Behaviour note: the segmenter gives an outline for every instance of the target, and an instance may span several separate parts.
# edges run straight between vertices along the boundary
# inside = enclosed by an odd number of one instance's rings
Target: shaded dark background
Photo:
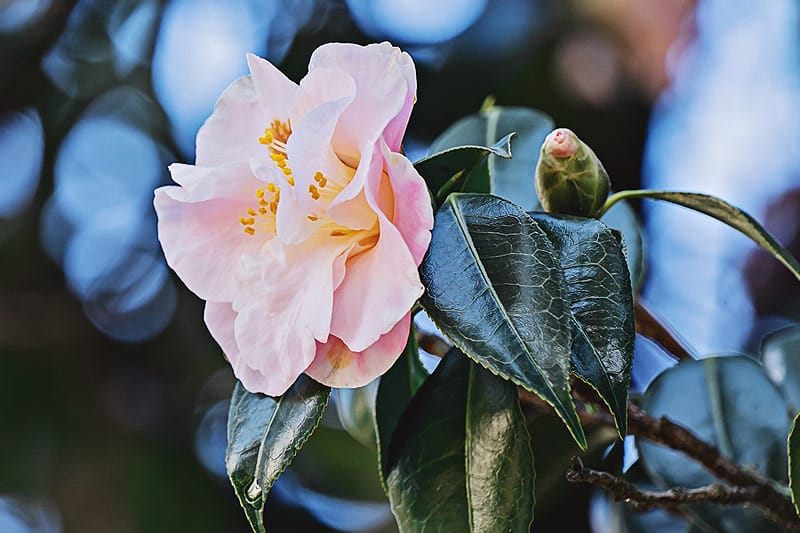
[[[670,87],[673,69],[697,39],[694,1],[484,0],[411,1],[223,0],[5,0],[0,5],[0,428],[0,532],[66,532],[249,531],[224,474],[225,416],[233,379],[221,353],[203,326],[201,303],[166,268],[156,237],[151,190],[168,182],[167,163],[193,160],[194,135],[224,87],[246,72],[244,53],[251,50],[278,64],[295,82],[303,76],[312,49],[329,41],[369,42],[388,39],[412,53],[418,68],[418,100],[404,145],[412,160],[424,155],[428,143],[459,117],[476,111],[489,94],[500,104],[534,107],[549,113],[558,125],[573,129],[598,152],[617,189],[639,187],[653,103]],[[267,514],[270,531],[327,531],[332,525],[346,531],[393,531],[376,476],[372,453],[341,430],[332,408],[329,417],[269,500]],[[757,315],[767,317],[734,349],[747,350],[769,326],[787,322],[795,313],[785,305],[789,279],[776,283],[774,264],[747,248],[745,291],[755,296]],[[588,530],[588,493],[580,488],[561,489],[539,495],[535,531]],[[797,238],[797,194],[786,186],[772,201],[769,222],[786,243]],[[687,143],[699,135],[687,130]]]

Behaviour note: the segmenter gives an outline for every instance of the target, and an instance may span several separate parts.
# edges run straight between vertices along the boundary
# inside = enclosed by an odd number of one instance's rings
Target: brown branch
[[[745,504],[753,501],[757,489],[753,487],[729,487],[717,484],[692,489],[674,488],[664,491],[646,491],[627,481],[608,472],[595,470],[585,467],[580,459],[576,457],[566,473],[567,481],[589,484],[604,489],[610,493],[615,502],[623,501],[633,507],[638,511],[646,511],[658,508],[672,508],[688,504],[705,503],[712,503],[720,505],[736,505]]]
[[[417,330],[416,335],[417,345],[422,349],[432,355],[442,358],[450,349],[452,345],[438,335],[420,330]]]
[[[639,298],[635,302],[635,328],[638,333],[652,340],[658,344],[668,352],[679,360],[686,359],[695,359],[697,355],[692,347],[666,324],[663,318],[659,317],[648,309],[646,303]]]
[[[698,438],[688,430],[664,417],[657,419],[652,417],[639,407],[629,403],[628,408],[628,421],[630,433],[680,451],[698,462],[717,477],[739,487],[750,487],[757,489],[751,502],[762,508],[775,521],[792,524],[791,530],[800,532],[800,520],[788,495],[779,490],[777,483],[765,477],[756,471],[736,464],[722,455],[717,447],[713,446]]]
[[[800,520],[788,495],[780,490],[778,483],[765,477],[756,471],[736,464],[722,455],[718,448],[698,438],[688,430],[664,417],[657,419],[651,416],[639,407],[629,402],[627,411],[628,419],[628,434],[647,439],[683,453],[699,463],[718,478],[740,488],[751,490],[751,497],[748,501],[762,509],[770,519],[790,530],[800,532]],[[583,413],[582,421],[614,427],[613,418],[605,411],[599,410],[592,413]],[[602,405],[595,392],[587,389],[576,387],[572,389],[580,399],[593,404]]]

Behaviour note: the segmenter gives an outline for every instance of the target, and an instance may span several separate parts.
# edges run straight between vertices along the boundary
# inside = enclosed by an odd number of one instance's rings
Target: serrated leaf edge
[[[302,439],[292,446],[293,452],[286,460],[283,465],[277,472],[267,486],[261,486],[261,493],[258,500],[259,508],[247,501],[247,487],[243,498],[237,497],[246,517],[254,532],[259,533],[266,531],[263,521],[263,511],[267,496],[276,481],[291,463],[301,449],[318,427],[330,398],[330,388],[323,403],[315,423]],[[285,397],[284,394],[276,400],[276,404],[258,448],[258,455],[252,482],[258,482],[259,472],[263,470],[262,460],[265,441],[279,408]],[[250,506],[257,516],[258,524],[253,524],[246,505]],[[229,481],[233,481],[228,473]],[[249,451],[255,447],[245,449]]]
[[[569,394],[569,406],[561,405],[565,410],[575,414],[575,427],[574,429],[570,423],[552,401],[545,397],[537,391],[531,390],[519,380],[491,368],[471,354],[459,342],[443,331],[452,344],[471,359],[493,374],[505,380],[513,383],[534,394],[551,406],[562,421],[580,448],[586,450],[588,446],[584,432],[579,420],[574,402]],[[456,216],[456,220],[466,238],[473,257],[476,257],[474,245],[470,236],[463,224],[463,216]],[[489,279],[480,261],[476,261],[485,279]],[[516,328],[512,328],[520,343],[525,346],[524,342],[519,335]],[[537,370],[541,373],[539,366],[526,347],[533,363]],[[490,283],[490,289],[496,301],[500,300]],[[434,314],[421,302],[429,316],[433,319]],[[457,212],[457,207],[451,196],[446,202],[451,203]],[[547,383],[548,389],[557,397],[551,386]],[[506,312],[502,305],[499,306],[507,317]],[[531,222],[536,226],[536,221],[528,217]],[[571,406],[571,410],[566,408]],[[576,429],[580,430],[577,434]]]

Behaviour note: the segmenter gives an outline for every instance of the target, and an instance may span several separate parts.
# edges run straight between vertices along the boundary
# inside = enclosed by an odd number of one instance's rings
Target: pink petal
[[[383,335],[374,343],[361,352],[351,352],[341,340],[334,336],[330,336],[327,343],[318,343],[316,357],[305,373],[320,383],[333,387],[361,387],[388,371],[402,352],[407,342],[411,320],[410,313],[404,316],[389,332]]]
[[[395,152],[399,152],[401,148],[401,144],[409,121],[413,106],[416,101],[417,82],[415,66],[410,55],[404,52],[398,58],[408,89],[402,109],[384,130],[384,138],[390,149]]]
[[[272,183],[280,187],[281,194],[276,217],[277,232],[283,242],[289,244],[302,242],[319,228],[307,218],[309,212],[305,205],[301,205],[296,199],[295,188],[288,184],[287,177],[272,160],[264,161],[251,160],[251,168],[255,176],[265,183]]]
[[[168,186],[155,190],[154,204],[158,217],[158,235],[168,263],[189,289],[203,299],[218,301],[232,301],[236,293],[235,274],[240,254],[256,254],[269,236],[252,236],[245,234],[239,220],[254,203],[256,189],[264,184],[254,178],[246,162],[211,169],[181,165],[170,166],[174,179],[184,187]]]
[[[382,161],[379,154],[374,153],[373,147],[369,146],[363,151],[356,171],[350,182],[329,205],[329,216],[337,223],[353,229],[371,229],[376,222],[376,218],[366,199],[364,192],[365,185],[369,175],[382,172]]]
[[[252,75],[238,79],[225,90],[218,100],[212,113],[197,133],[196,163],[200,166],[215,166],[227,162],[240,161],[267,156],[265,147],[257,141],[272,119],[285,120],[289,118],[287,113],[297,90],[297,85],[290,81],[271,64],[251,54],[248,59]]]
[[[287,78],[284,74],[268,61],[253,54],[248,54],[247,59],[255,89],[262,108],[260,117],[264,122],[259,136],[263,133],[263,129],[267,127],[271,121],[275,119],[283,121],[290,119],[294,122],[295,118],[290,112],[298,92],[298,85]]]
[[[335,150],[343,160],[357,171],[350,185],[341,192],[334,205],[346,202],[357,196],[362,189],[366,179],[364,166],[370,166],[375,145],[381,135],[387,134],[389,145],[397,150],[408,120],[413,102],[416,83],[413,67],[410,57],[388,43],[377,44],[364,47],[351,44],[331,43],[319,47],[312,55],[308,71],[326,67],[339,68],[347,71],[356,83],[357,96],[343,114],[337,126],[335,138]],[[339,214],[346,212],[346,208],[337,209]]]
[[[204,319],[208,329],[214,339],[220,346],[227,359],[233,364],[239,359],[239,353],[234,334],[234,323],[236,315],[230,303],[214,302],[206,302],[204,313]]]
[[[168,167],[174,182],[181,186],[180,191],[171,194],[176,200],[186,202],[198,202],[221,198],[244,200],[253,198],[257,188],[263,187],[264,183],[255,176],[248,161],[235,161],[226,163],[214,168],[202,167],[178,163],[173,163]]]
[[[349,104],[356,95],[356,88],[355,81],[346,71],[336,68],[319,68],[307,73],[300,83],[300,88],[293,104],[294,116],[301,117],[317,106],[324,103],[338,100],[347,99]]]
[[[348,72],[354,79],[357,89],[357,96],[344,115],[339,125],[339,133],[348,139],[351,146],[363,145],[359,140],[364,140],[371,145],[391,123],[391,146],[399,142],[410,114],[409,92],[415,92],[416,83],[413,65],[409,56],[387,43],[375,44],[364,47],[352,44],[330,43],[316,49],[311,58],[308,71],[323,67],[339,68]],[[343,154],[357,157],[358,154]]]
[[[196,140],[196,163],[201,166],[213,166],[232,161],[244,161],[264,150],[258,142],[258,137],[262,135],[265,127],[261,106],[254,89],[252,79],[248,77],[243,77],[234,82],[219,98],[211,115],[199,129]]]
[[[393,212],[389,214],[393,225],[397,228],[408,247],[414,259],[416,265],[420,264],[429,246],[431,238],[431,230],[433,226],[433,211],[430,197],[427,186],[410,161],[402,154],[391,152],[386,143],[382,143],[382,150],[385,163],[385,169],[391,184],[391,189],[397,201],[393,202]]]
[[[343,185],[352,177],[352,170],[341,162],[334,151],[331,144],[336,124],[343,111],[351,101],[352,97],[346,97],[320,104],[313,108],[300,119],[287,143],[288,160],[295,182],[296,200],[307,214],[323,214],[327,207],[325,200],[313,200],[308,191],[309,184],[315,184],[314,177],[317,172],[323,172],[332,186],[336,183]],[[279,235],[283,229],[279,227]]]
[[[221,347],[232,367],[234,374],[248,391],[255,393],[265,393],[269,388],[269,380],[263,375],[244,364],[239,352],[234,335],[234,325],[236,314],[230,303],[207,302],[205,307],[204,318],[207,326],[212,336]]]
[[[238,293],[232,305],[238,314],[235,323],[235,335],[243,363],[266,377],[265,393],[272,395],[280,394],[286,390],[314,359],[317,340],[324,342],[328,339],[333,300],[333,285],[341,276],[337,257],[349,248],[349,243],[331,239],[312,238],[300,245],[285,245],[276,239],[269,242],[260,256],[243,256],[237,273]]]
[[[237,360],[239,353],[234,334],[234,322],[236,315],[230,303],[214,302],[206,302],[204,313],[204,319],[208,329],[214,339],[220,346],[229,361]]]
[[[357,352],[365,349],[394,327],[409,311],[424,290],[419,278],[416,263],[400,233],[388,220],[383,213],[379,211],[380,236],[374,247],[352,258],[347,261],[345,278],[334,294],[334,308],[331,326],[331,333],[342,340],[351,350]],[[371,202],[373,208],[377,210],[375,203]]]

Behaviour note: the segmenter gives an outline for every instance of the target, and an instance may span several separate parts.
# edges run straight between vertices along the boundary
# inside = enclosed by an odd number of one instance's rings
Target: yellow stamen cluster
[[[264,136],[257,138],[261,144],[268,146],[273,153],[286,153],[286,144],[292,133],[292,129],[290,119],[285,122],[276,119],[271,122],[269,127],[264,130]]]
[[[268,183],[265,189],[257,189],[255,194],[257,199],[258,205],[257,209],[251,207],[247,208],[247,216],[243,216],[239,218],[240,223],[244,226],[244,231],[251,236],[255,234],[256,219],[260,217],[268,217],[272,218],[276,215],[278,206],[280,199],[280,188],[272,183]],[[267,193],[271,194],[270,198]]]
[[[258,138],[259,143],[266,146],[269,150],[271,159],[283,173],[286,177],[286,182],[294,188],[295,182],[292,170],[288,165],[287,142],[292,133],[291,123],[288,119],[284,122],[276,119],[271,121],[269,127],[264,130],[264,135]],[[244,231],[252,236],[255,232],[255,219],[260,216],[276,215],[281,190],[271,182],[266,188],[266,192],[274,194],[271,200],[265,198],[266,193],[263,189],[259,189],[256,194],[259,204],[258,210],[249,208],[247,212],[248,216],[239,218],[241,223],[245,226]],[[319,200],[324,193],[329,197],[335,196],[340,187],[334,182],[327,190],[329,179],[321,172],[316,172],[313,177],[314,183],[309,184],[307,191],[313,200]],[[319,221],[317,214],[307,216],[308,220],[314,222]]]
[[[321,196],[320,189],[324,189],[327,185],[328,181],[322,172],[317,171],[313,178],[316,183],[316,185],[312,183],[308,186],[308,190],[313,200],[318,200]]]
[[[287,165],[287,163],[285,155],[278,153],[272,153],[271,158],[287,177],[287,181],[289,185],[294,186],[294,180],[291,169]]]
[[[271,122],[269,127],[264,130],[264,135],[258,138],[258,142],[268,147],[271,153],[271,158],[282,171],[286,177],[287,181],[290,186],[294,186],[294,180],[291,169],[287,163],[287,142],[292,133],[291,123],[289,119],[285,122],[276,119]]]

